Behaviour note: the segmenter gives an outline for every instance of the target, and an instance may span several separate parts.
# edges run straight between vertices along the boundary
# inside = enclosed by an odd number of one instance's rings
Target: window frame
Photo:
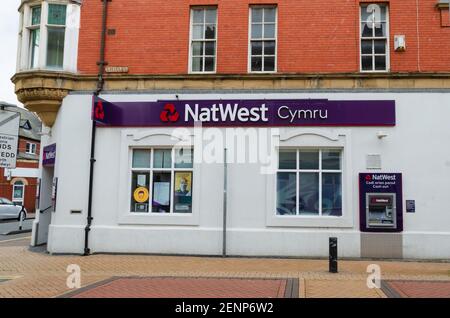
[[[211,5],[209,6],[190,6],[189,11],[190,16],[189,19],[189,38],[188,71],[189,74],[217,74],[218,45],[218,27],[219,23],[218,6],[216,5]],[[205,39],[204,32],[203,33],[203,39],[199,40],[200,39],[194,40],[193,37],[193,25],[194,27],[193,18],[193,11],[200,9],[204,12],[208,9],[215,9],[216,13],[215,26],[215,39]],[[193,71],[192,67],[193,65],[193,61],[192,46],[193,42],[202,42],[203,44],[206,42],[215,42],[214,69],[213,71],[205,71],[205,58],[206,56],[210,57],[210,55],[205,55],[205,44],[203,47],[203,51],[201,56],[203,60],[202,65],[204,71]],[[204,21],[203,25],[206,26],[206,21]]]
[[[194,149],[190,146],[182,146],[184,147],[176,146],[150,146],[148,147],[130,147],[129,174],[128,188],[130,192],[128,198],[128,212],[133,215],[163,215],[167,216],[176,215],[193,215],[194,197],[194,187],[193,189],[194,181]],[[152,203],[153,195],[153,180],[155,172],[170,172],[171,176],[170,191],[170,207],[169,212],[154,212]],[[132,198],[132,178],[133,172],[141,172],[149,174],[149,212],[143,212],[131,211]],[[187,172],[191,173],[191,212],[174,212],[175,184],[175,176],[176,172]],[[191,149],[192,153],[192,168],[175,168],[175,149]],[[154,160],[154,154],[155,150],[171,150],[171,168],[153,168]],[[149,168],[133,168],[133,150],[151,150],[150,157]]]
[[[390,15],[389,6],[387,3],[367,2],[361,2],[358,7],[359,23],[359,49],[360,71],[362,73],[386,73],[390,72]],[[362,13],[361,15],[362,6],[368,6],[372,4],[386,7],[386,37],[363,37],[362,34]],[[362,54],[362,40],[372,40],[370,41],[379,40],[386,40],[386,54],[374,54],[374,45],[371,54]],[[375,56],[386,56],[386,70],[375,70]],[[363,61],[363,56],[372,56],[372,70],[363,70],[362,59]]]
[[[46,69],[55,70],[63,70],[64,68],[65,49],[66,43],[67,16],[67,13],[68,7],[66,3],[54,2],[48,2],[46,6],[46,10],[47,10],[46,14],[45,25],[46,38],[45,49],[45,67]],[[64,30],[64,39],[63,52],[62,57],[63,55],[62,65],[60,66],[50,66],[48,63],[48,58],[49,34],[51,29],[56,30]],[[56,5],[65,6],[66,14],[65,21],[64,25],[54,24],[49,24],[49,19],[50,5]]]
[[[256,4],[249,6],[248,29],[248,58],[247,56],[248,61],[247,72],[253,74],[270,74],[278,72],[278,5],[260,5]],[[263,42],[262,49],[264,53],[264,41],[275,41],[274,64],[274,71],[264,71],[264,54],[261,55],[262,59],[262,71],[252,71],[252,23],[253,14],[252,11],[253,8],[263,8],[261,9],[270,8],[275,8],[275,39],[264,38],[264,31],[262,33],[262,38],[257,40]],[[264,30],[264,11],[263,14],[263,19],[261,24],[263,25],[263,30]]]
[[[81,3],[68,0],[36,0],[29,3],[27,2],[22,3],[19,9],[21,20],[18,33],[18,41],[16,73],[39,70],[43,70],[53,72],[62,72],[60,71],[75,73],[77,72],[77,65],[78,58],[77,45],[79,37],[81,14]],[[47,62],[49,41],[48,40],[48,31],[55,30],[63,28],[64,43],[59,41],[62,54],[58,64],[61,65],[48,65]],[[65,5],[66,15],[65,25],[48,24],[50,5]],[[31,45],[32,29],[40,29],[39,50],[35,53],[39,55],[34,64],[31,68]],[[36,25],[30,26],[32,17],[32,8],[37,6],[41,7],[40,25]],[[62,40],[62,34],[55,35],[56,39]]]
[[[26,144],[25,153],[30,154],[36,154],[37,149],[37,145],[34,143],[30,142],[26,142]],[[30,150],[32,151],[28,151],[27,148],[28,145],[30,145]]]
[[[276,216],[283,217],[296,217],[319,218],[327,217],[340,218],[343,216],[343,209],[344,187],[343,188],[344,178],[343,149],[338,147],[335,148],[331,147],[320,147],[314,148],[298,147],[294,148],[290,147],[280,147],[278,150],[278,155],[276,175],[275,182],[278,182],[278,173],[296,173],[296,215],[283,215],[279,214],[275,211]],[[323,215],[323,205],[322,207],[323,200],[322,196],[323,192],[323,174],[326,173],[340,174],[341,184],[341,215]],[[300,214],[299,206],[300,206],[300,173],[318,173],[318,214]],[[300,152],[305,151],[319,151],[318,164],[319,162],[318,169],[301,169],[300,164]],[[334,151],[340,153],[340,169],[328,169],[324,170],[322,166],[323,151]],[[279,154],[284,151],[296,151],[296,169],[279,169]],[[275,196],[276,201],[278,202],[277,192]]]
[[[26,23],[25,28],[28,33],[28,38],[27,55],[28,53],[27,62],[27,67],[31,70],[40,68],[40,53],[42,41],[42,23],[43,11],[44,7],[41,2],[38,4],[34,4],[29,7],[29,16]],[[37,31],[35,30],[39,30],[39,39],[37,47],[38,53],[36,64],[36,66],[34,66],[33,50],[34,47],[32,41],[33,35],[33,31]],[[40,16],[39,24],[32,24],[33,14],[33,10],[39,7],[41,11]],[[20,31],[18,35],[22,36],[22,31]]]

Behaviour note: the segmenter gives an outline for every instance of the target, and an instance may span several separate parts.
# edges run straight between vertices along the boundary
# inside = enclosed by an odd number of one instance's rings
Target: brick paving
[[[220,279],[214,278],[183,278],[164,277],[160,278],[119,278],[111,280],[106,280],[104,284],[76,292],[64,296],[75,298],[101,298],[105,297],[112,298],[284,298],[285,296],[287,281],[286,279],[229,279],[224,278]]]
[[[422,295],[429,295],[433,298],[435,287],[428,288],[430,283],[440,283],[446,291],[450,283],[450,262],[401,262],[395,261],[345,260],[339,261],[339,274],[328,274],[328,260],[298,259],[233,258],[207,257],[187,257],[143,255],[93,255],[86,257],[71,255],[52,256],[37,249],[29,250],[29,238],[4,243],[0,242],[0,280],[10,279],[0,283],[0,297],[57,297],[71,291],[65,284],[69,274],[66,270],[68,265],[77,264],[81,269],[81,285],[84,287],[116,277],[137,277],[154,278],[158,277],[189,278],[233,278],[248,279],[253,282],[258,279],[281,281],[291,278],[299,283],[294,287],[298,289],[296,294],[300,297],[363,297],[372,298],[387,297],[382,289],[369,289],[366,284],[367,276],[366,269],[369,264],[378,264],[381,268],[383,281],[419,281],[418,285],[397,285],[408,297],[422,297],[410,290],[422,290]],[[268,287],[267,292],[274,297],[273,289]],[[155,280],[149,280],[145,283],[154,284]]]
[[[389,281],[384,284],[382,290],[391,297],[400,298],[450,298],[450,282],[429,281]]]

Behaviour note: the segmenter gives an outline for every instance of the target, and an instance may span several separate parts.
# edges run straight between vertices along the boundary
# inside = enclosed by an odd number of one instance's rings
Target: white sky
[[[14,86],[10,79],[15,74],[16,66],[17,43],[19,18],[19,14],[17,10],[20,4],[21,0],[0,0],[2,2],[0,8],[0,86],[0,101],[4,101],[10,103],[18,105],[20,104],[17,100],[14,90]]]

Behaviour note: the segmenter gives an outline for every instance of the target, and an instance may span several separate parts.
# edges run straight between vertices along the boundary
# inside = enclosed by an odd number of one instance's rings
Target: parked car
[[[4,198],[0,198],[0,220],[5,219],[16,219],[20,222],[20,219],[25,220],[26,218],[27,212],[25,208],[21,205],[16,204],[11,201],[8,199]]]

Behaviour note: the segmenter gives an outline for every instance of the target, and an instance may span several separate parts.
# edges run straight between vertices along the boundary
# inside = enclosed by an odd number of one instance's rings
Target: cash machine
[[[402,206],[402,175],[399,173],[360,173],[360,230],[363,232],[401,232],[403,229]]]

